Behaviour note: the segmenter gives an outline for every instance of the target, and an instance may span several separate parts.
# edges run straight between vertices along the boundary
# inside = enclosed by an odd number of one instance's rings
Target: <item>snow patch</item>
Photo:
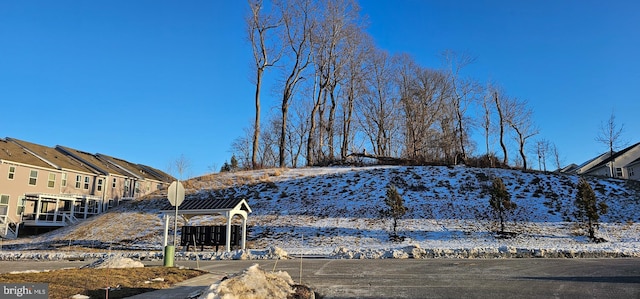
[[[295,291],[292,287],[294,282],[288,273],[281,271],[269,273],[259,268],[259,264],[255,264],[237,275],[211,285],[200,297],[202,299],[216,299],[221,298],[228,299],[279,298],[286,298]]]
[[[121,257],[107,257],[109,258],[100,259],[81,268],[93,268],[97,269],[110,268],[140,268],[144,267],[144,264],[138,261],[135,261],[129,258]]]

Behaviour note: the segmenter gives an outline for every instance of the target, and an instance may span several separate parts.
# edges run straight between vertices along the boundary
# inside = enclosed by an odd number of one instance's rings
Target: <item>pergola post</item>
[[[226,235],[226,251],[229,252],[231,251],[231,219],[233,215],[232,216],[231,212],[225,212],[227,218]]]
[[[247,218],[244,214],[243,216],[242,223],[242,232],[241,247],[243,250],[246,249],[246,232],[247,222]]]
[[[226,217],[226,239],[224,244],[227,252],[231,252],[231,228],[233,217],[239,214],[242,218],[242,224],[241,245],[242,249],[246,249],[247,225],[248,215],[252,211],[244,199],[241,200],[230,202],[226,201],[224,205],[219,205],[215,202],[210,204],[209,207],[202,205],[203,200],[186,200],[181,204],[179,214],[187,219],[194,216],[207,215],[213,215],[217,214]],[[166,218],[165,219],[165,247],[167,242],[168,222],[168,213],[172,213],[174,211],[167,208],[162,210]],[[194,202],[198,204],[190,206]]]

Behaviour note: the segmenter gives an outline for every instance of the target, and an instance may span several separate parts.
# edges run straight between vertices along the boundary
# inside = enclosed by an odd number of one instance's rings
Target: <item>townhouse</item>
[[[0,238],[13,238],[21,234],[31,234],[43,232],[78,222],[101,213],[123,201],[130,200],[167,187],[173,179],[170,175],[151,167],[100,154],[93,154],[62,146],[50,147],[8,137],[0,140]]]
[[[619,151],[611,153],[607,152],[591,159],[578,166],[567,167],[563,172],[574,174],[600,176],[624,179],[636,180],[640,180],[640,143],[636,143]]]

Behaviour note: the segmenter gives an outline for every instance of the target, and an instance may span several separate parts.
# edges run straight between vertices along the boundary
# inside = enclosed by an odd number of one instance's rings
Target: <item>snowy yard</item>
[[[575,222],[573,205],[578,177],[574,176],[510,170],[457,167],[416,167],[381,166],[360,168],[338,167],[268,170],[219,174],[193,179],[186,183],[188,196],[199,198],[245,197],[253,210],[248,222],[249,251],[236,253],[190,252],[178,252],[178,258],[264,258],[260,253],[271,247],[280,248],[290,255],[321,255],[339,258],[442,257],[477,258],[510,257],[640,257],[640,192],[636,185],[620,180],[589,178],[590,183],[599,199],[607,203],[610,211],[602,216],[597,236],[609,241],[597,244],[589,241]],[[37,237],[4,242],[0,259],[13,259],[28,255],[25,250],[36,249],[41,256],[46,249],[78,246],[124,250],[125,255],[157,257],[161,254],[163,221],[159,210],[166,202],[166,197],[136,201],[79,224]],[[506,229],[517,234],[514,238],[496,238],[496,222],[488,203],[488,186],[494,176],[502,178],[518,208],[508,218]],[[406,239],[399,243],[389,241],[390,222],[378,216],[389,183],[397,187],[409,211],[398,224],[399,233]],[[219,217],[206,216],[190,219],[189,225],[223,224],[224,220]],[[59,250],[51,252],[50,257],[64,253]]]

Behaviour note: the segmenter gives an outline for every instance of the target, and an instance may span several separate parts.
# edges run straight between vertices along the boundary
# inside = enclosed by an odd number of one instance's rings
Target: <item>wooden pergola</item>
[[[239,215],[242,219],[242,227],[241,248],[246,249],[246,230],[248,214],[252,211],[245,199],[185,199],[178,208],[178,214],[187,220],[195,216],[212,215],[221,215],[226,217],[226,251],[229,252],[231,247],[231,222],[234,216]],[[167,246],[169,221],[170,215],[175,215],[175,206],[166,205],[160,212],[164,214],[165,222],[164,246]]]

